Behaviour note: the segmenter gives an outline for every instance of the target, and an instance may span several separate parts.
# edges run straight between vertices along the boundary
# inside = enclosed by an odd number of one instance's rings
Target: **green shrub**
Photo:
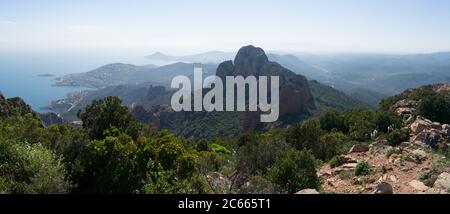
[[[345,136],[340,132],[331,132],[333,133],[329,133],[322,135],[317,143],[316,148],[314,152],[315,157],[321,160],[326,161],[330,160],[332,158],[337,155],[338,155],[340,149],[343,145],[344,144]]]
[[[311,119],[306,121],[301,124],[296,124],[291,127],[287,130],[286,141],[298,150],[306,149],[308,150],[312,150],[313,153],[316,154],[318,144],[320,137],[326,132],[320,128],[320,124],[318,120]]]
[[[361,142],[371,140],[371,134],[376,127],[374,120],[376,111],[372,110],[352,110],[345,113],[345,119],[347,122],[349,126],[349,137],[353,140]]]
[[[241,173],[248,175],[254,175],[260,173],[265,174],[272,165],[276,162],[277,158],[286,154],[288,148],[290,148],[284,140],[276,137],[265,138],[254,133],[252,134],[247,134],[246,137],[253,140],[246,141],[246,143],[237,150],[236,159],[236,169]]]
[[[396,114],[390,111],[378,111],[375,116],[375,124],[378,131],[386,133],[388,132],[388,127],[391,126],[396,127],[400,127],[402,122],[402,119]]]
[[[418,114],[419,114],[433,121],[436,121],[442,123],[450,123],[450,97],[445,95],[441,95],[435,94],[426,97],[422,99],[417,108]]]
[[[319,122],[313,119],[304,122],[304,123],[295,125],[288,129],[286,139],[289,145],[291,145],[298,150],[306,149],[311,150],[314,156],[319,159],[323,161],[328,161],[334,156],[338,154],[340,148],[344,142],[345,137],[342,132],[334,131],[328,133],[321,129]]]
[[[401,143],[409,140],[409,130],[407,129],[396,129],[389,133],[388,133],[386,137],[388,142],[391,146],[397,146],[401,144]]]
[[[280,192],[287,193],[294,193],[297,191],[308,188],[317,189],[320,187],[320,181],[316,173],[316,160],[312,154],[311,151],[307,150],[298,151],[294,150],[291,150],[286,153],[284,157],[278,159],[270,171],[270,175],[272,182],[280,187]]]
[[[343,164],[341,162],[339,156],[334,156],[329,162],[330,167],[333,168],[337,167]]]
[[[211,144],[211,150],[216,153],[220,154],[227,155],[231,153],[230,150],[229,151],[226,147],[216,144]]]
[[[116,129],[122,132],[125,132],[129,135],[136,139],[138,134],[139,125],[133,118],[127,107],[122,105],[122,101],[117,97],[108,97],[99,100],[95,100],[82,111],[78,112],[77,116],[82,120],[84,129],[87,130],[91,138],[91,139],[100,140],[105,138],[105,131]]]
[[[209,149],[208,141],[204,139],[203,139],[199,141],[198,141],[196,145],[195,146],[196,150],[199,151],[209,151],[210,147]]]
[[[363,162],[358,163],[355,169],[355,175],[357,176],[361,176],[368,175],[370,171],[370,166],[367,161],[363,161]]]
[[[330,109],[321,114],[319,118],[321,128],[329,132],[333,131],[331,130],[337,130],[347,134],[348,131],[348,125],[347,125],[342,113],[336,110]]]
[[[0,138],[0,192],[16,194],[42,194],[67,193],[70,189],[70,184],[66,177],[66,171],[64,166],[59,159],[55,157],[54,153],[45,148],[40,144],[35,144],[31,145],[27,143],[8,141],[4,141]]]

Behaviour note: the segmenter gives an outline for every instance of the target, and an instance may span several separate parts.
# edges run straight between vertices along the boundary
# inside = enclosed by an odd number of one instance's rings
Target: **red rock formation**
[[[314,107],[314,102],[307,80],[304,76],[296,74],[275,62],[270,62],[263,49],[252,46],[247,46],[241,48],[238,52],[233,63],[232,61],[226,61],[220,64],[215,74],[225,81],[226,76],[241,76],[246,77],[252,75],[257,77],[262,76],[280,76],[280,117],[292,113],[305,113],[309,109]],[[250,130],[254,129],[260,119],[261,112],[246,112],[244,123],[244,130]]]

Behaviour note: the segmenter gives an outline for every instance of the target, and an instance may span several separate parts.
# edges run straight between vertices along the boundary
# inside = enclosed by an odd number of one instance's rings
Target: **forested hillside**
[[[448,85],[437,85],[411,90],[383,101],[380,110],[353,110],[343,111],[329,109],[301,123],[293,124],[289,128],[274,129],[266,131],[242,133],[238,138],[222,138],[189,140],[164,131],[157,130],[148,125],[137,122],[118,97],[109,97],[92,102],[77,115],[83,123],[82,128],[76,128],[66,124],[44,128],[40,120],[27,105],[14,99],[6,99],[0,95],[0,192],[5,193],[214,193],[294,193],[304,189],[314,189],[322,193],[333,192],[345,193],[344,189],[329,186],[323,173],[324,166],[339,167],[332,170],[331,175],[340,167],[339,179],[362,180],[382,172],[369,159],[361,162],[356,155],[357,164],[350,166],[343,162],[352,160],[342,158],[349,150],[363,155],[376,154],[363,149],[367,144],[378,149],[375,145],[392,146],[381,152],[390,155],[397,154],[397,148],[407,142],[408,147],[403,150],[404,160],[412,160],[422,164],[438,161],[430,173],[431,180],[424,176],[422,181],[432,187],[433,191],[448,191],[440,183],[449,165],[442,157],[449,157],[449,126],[445,124],[435,132],[438,123],[429,123],[434,129],[423,128],[419,130],[410,124],[424,117],[440,123],[448,123],[450,117]],[[418,102],[417,110],[405,109],[408,105],[401,105],[406,98]],[[426,151],[427,161],[417,154],[408,152],[412,148],[421,148]],[[418,133],[440,133],[440,138],[436,140]],[[367,185],[377,192],[379,185],[363,181]]]

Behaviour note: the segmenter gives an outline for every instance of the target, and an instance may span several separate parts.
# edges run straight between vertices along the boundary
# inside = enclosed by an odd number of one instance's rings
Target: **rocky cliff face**
[[[8,116],[13,114],[17,114],[24,115],[28,113],[33,113],[32,107],[27,104],[22,99],[18,97],[6,99],[0,92],[0,116]]]
[[[39,117],[41,120],[44,127],[48,127],[52,125],[60,125],[64,123],[64,119],[57,114],[52,112],[48,112],[46,113],[39,113]]]
[[[238,52],[233,63],[232,61],[226,61],[220,64],[217,70],[216,74],[224,81],[226,76],[241,76],[246,77],[252,75],[257,77],[262,76],[280,76],[279,86],[280,84],[280,118],[291,114],[295,114],[299,115],[307,113],[309,108],[314,108],[314,101],[307,80],[304,76],[296,74],[278,64],[278,63],[269,61],[263,49],[251,46],[242,47]],[[258,124],[260,112],[246,112],[244,122],[244,129],[249,130],[254,129]]]

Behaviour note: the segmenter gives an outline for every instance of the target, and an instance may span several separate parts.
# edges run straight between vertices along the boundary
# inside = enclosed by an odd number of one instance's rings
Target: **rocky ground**
[[[381,194],[445,194],[450,193],[450,161],[443,155],[437,152],[438,147],[446,147],[450,146],[450,125],[431,121],[416,114],[416,110],[417,102],[412,100],[400,100],[391,109],[404,119],[405,129],[409,129],[410,133],[410,138],[409,142],[403,142],[399,146],[391,147],[386,141],[378,139],[368,145],[356,145],[346,154],[339,156],[339,166],[330,167],[330,164],[324,164],[317,173],[322,180],[322,191],[329,193],[368,194],[372,193]],[[369,169],[367,174],[358,176],[355,175],[356,168],[366,162]],[[450,92],[450,85],[444,85],[436,88],[439,92],[443,91]],[[310,190],[298,193],[311,193]]]
[[[319,171],[319,175],[323,180],[322,185],[324,192],[345,193],[355,194],[380,192],[387,193],[391,192],[400,194],[419,193],[446,193],[449,189],[444,189],[436,187],[427,183],[429,186],[424,183],[424,178],[431,176],[438,171],[445,171],[446,164],[446,160],[440,156],[410,143],[403,143],[402,146],[394,148],[389,146],[385,146],[382,142],[376,142],[367,147],[367,152],[351,152],[340,157],[344,164],[340,166],[332,168],[326,163]],[[370,165],[370,171],[368,175],[360,176],[355,176],[354,171],[358,163],[365,161]],[[441,173],[447,179],[446,183],[450,185],[449,174]],[[380,190],[380,186],[388,186],[387,190]],[[393,149],[393,154],[389,155],[387,154]]]

